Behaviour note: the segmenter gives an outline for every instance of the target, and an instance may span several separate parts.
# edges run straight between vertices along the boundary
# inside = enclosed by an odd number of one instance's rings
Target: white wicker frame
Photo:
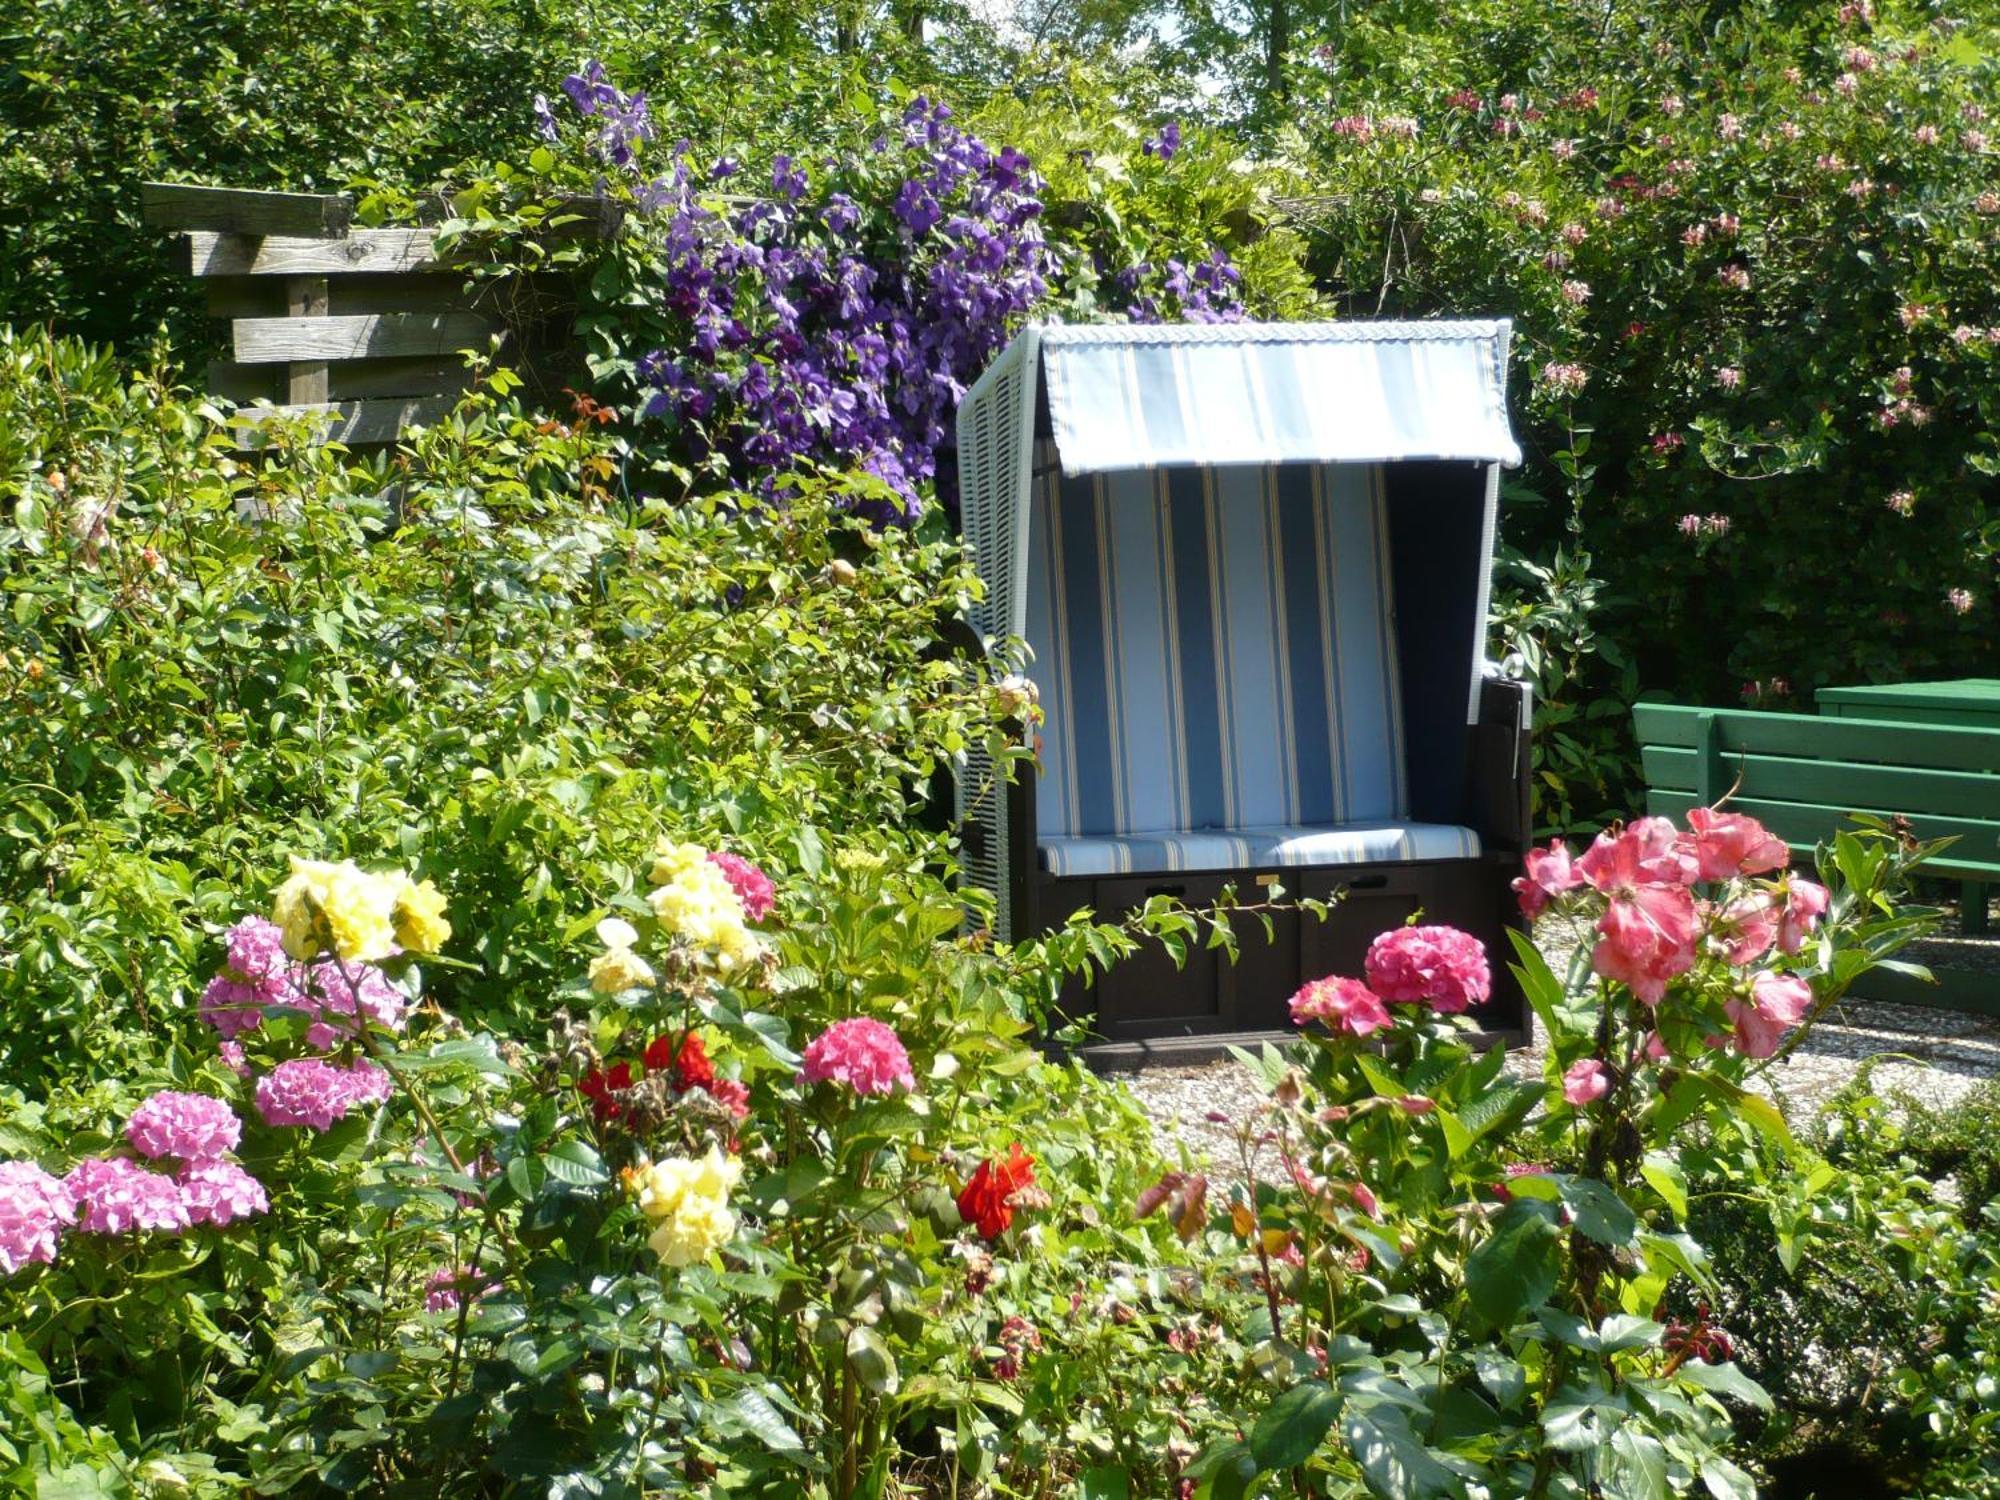
[[[1025,635],[1034,432],[1045,345],[1137,345],[1290,342],[1409,342],[1442,340],[1475,343],[1484,360],[1491,397],[1504,408],[1509,319],[1407,322],[1338,322],[1311,324],[1159,324],[1029,325],[1009,344],[967,392],[957,415],[961,524],[986,592],[970,612],[970,622],[988,651],[1004,640]],[[995,903],[995,937],[1004,942],[1017,938],[1012,902],[1014,854],[1008,836],[1010,791],[981,747],[969,751],[956,796],[960,825],[976,821],[985,835],[965,856],[966,883],[991,893]],[[1487,465],[1482,548],[1489,565],[1482,574],[1468,703],[1468,723],[1478,719],[1492,558],[1496,536],[1500,463]]]

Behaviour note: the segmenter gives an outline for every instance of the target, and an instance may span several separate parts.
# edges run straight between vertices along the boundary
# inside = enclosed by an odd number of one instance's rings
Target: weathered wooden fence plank
[[[486,318],[468,313],[394,313],[377,315],[256,318],[238,319],[234,325],[234,354],[239,363],[309,360],[339,360],[402,355],[445,355],[463,348],[483,348],[498,325]]]
[[[386,397],[402,397],[459,393],[470,387],[472,373],[456,354],[441,356],[411,356],[335,363],[331,370],[331,399],[338,401]]]
[[[272,235],[337,239],[347,232],[353,213],[353,200],[347,196],[207,187],[189,184],[147,183],[142,185],[142,212],[146,223],[170,229],[195,230],[257,236]]]
[[[199,276],[394,273],[401,274],[443,272],[453,269],[453,262],[433,249],[433,232],[428,229],[352,229],[341,239],[276,235],[256,236],[201,231],[188,235],[192,274]]]
[[[272,419],[322,415],[331,418],[322,435],[325,440],[356,445],[394,441],[403,429],[412,424],[433,424],[449,414],[457,402],[451,396],[436,396],[403,400],[351,401],[278,406],[273,408],[247,409],[237,413],[235,419],[239,443],[254,438],[257,427]]]

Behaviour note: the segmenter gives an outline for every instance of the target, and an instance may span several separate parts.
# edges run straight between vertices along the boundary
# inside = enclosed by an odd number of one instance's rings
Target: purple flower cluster
[[[1116,284],[1129,300],[1133,322],[1156,323],[1169,320],[1158,299],[1143,289],[1154,281],[1175,305],[1175,316],[1184,321],[1206,323],[1237,322],[1245,316],[1240,301],[1240,273],[1221,250],[1215,250],[1205,259],[1190,265],[1170,257],[1161,268],[1144,261],[1120,274]]]
[[[279,1064],[256,1083],[255,1098],[260,1115],[271,1126],[305,1126],[318,1131],[327,1130],[357,1107],[386,1100],[392,1090],[392,1081],[385,1069],[363,1059],[344,1069],[318,1058],[295,1058]]]
[[[234,1149],[241,1138],[241,1125],[231,1109],[220,1100],[205,1095],[160,1090],[133,1111],[126,1128],[127,1141],[143,1156],[154,1159],[170,1157],[189,1163],[213,1161]]]
[[[765,483],[806,463],[862,470],[879,477],[898,498],[889,519],[915,520],[921,487],[936,478],[958,402],[1022,320],[1047,298],[1059,264],[1041,229],[1040,183],[1027,157],[1009,146],[997,149],[953,124],[950,108],[919,98],[858,157],[829,160],[815,176],[790,157],[776,157],[764,197],[721,203],[703,195],[739,167],[726,159],[697,172],[681,143],[664,175],[646,175],[631,148],[650,134],[642,97],[620,95],[594,63],[564,85],[572,104],[596,126],[595,155],[629,171],[638,205],[653,216],[659,254],[660,305],[676,332],[671,344],[638,361],[639,379],[650,390],[642,414],[669,420],[696,460],[717,454]],[[1191,267],[1169,262],[1164,291],[1196,318],[1228,317],[1236,300],[1237,271],[1219,254]],[[1164,160],[1179,146],[1178,128],[1169,125],[1154,146]],[[1158,319],[1158,304],[1134,297],[1137,316]]]
[[[227,1041],[260,1028],[266,1006],[279,1006],[301,1011],[313,1017],[305,1038],[314,1049],[329,1050],[357,1032],[356,1016],[392,1031],[401,1031],[406,1019],[408,999],[373,965],[340,966],[327,959],[308,965],[297,964],[283,951],[280,928],[262,917],[248,917],[229,929],[225,966],[205,988],[199,1006],[202,1017]]]
[[[439,1270],[429,1277],[425,1285],[425,1310],[434,1313],[453,1311],[460,1307],[467,1293],[477,1301],[501,1291],[500,1284],[490,1279],[476,1266],[462,1265]]]
[[[74,1199],[65,1185],[33,1163],[21,1161],[0,1162],[0,1275],[10,1276],[30,1263],[52,1263],[63,1230],[76,1220]]]
[[[146,1157],[180,1162],[173,1176],[125,1156],[81,1160],[60,1180],[28,1162],[0,1162],[0,1274],[10,1275],[28,1263],[53,1261],[62,1232],[73,1225],[85,1233],[118,1234],[142,1231],[176,1233],[204,1223],[220,1227],[268,1210],[268,1199],[262,1184],[226,1156],[240,1138],[241,1125],[223,1101],[191,1093],[160,1090],[134,1110],[125,1132],[132,1146]]]

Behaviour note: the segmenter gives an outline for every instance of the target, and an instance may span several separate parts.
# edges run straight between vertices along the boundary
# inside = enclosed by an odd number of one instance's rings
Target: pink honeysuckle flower
[[[1706,881],[1726,880],[1738,875],[1754,875],[1784,868],[1791,858],[1786,844],[1767,831],[1756,819],[1740,814],[1721,812],[1712,808],[1694,808],[1688,814],[1689,832],[1681,838],[1682,848],[1695,864],[1697,878]]]
[[[1554,899],[1583,884],[1585,878],[1577,869],[1567,846],[1560,840],[1552,840],[1547,850],[1530,849],[1524,857],[1524,873],[1512,881],[1512,888],[1517,894],[1523,915],[1532,920]]]
[[[1745,1056],[1761,1059],[1774,1055],[1788,1030],[1804,1018],[1814,1001],[1810,984],[1795,975],[1766,974],[1758,975],[1752,984],[1751,1000],[1730,1000],[1724,1008],[1734,1025],[1733,1046]]]
[[[1610,1079],[1602,1064],[1594,1058],[1584,1058],[1571,1065],[1564,1075],[1563,1085],[1564,1097],[1571,1105],[1581,1108],[1603,1097],[1609,1091]]]
[[[1829,904],[1829,894],[1825,888],[1809,880],[1788,877],[1783,884],[1783,904],[1779,916],[1776,941],[1779,951],[1793,956],[1802,950],[1808,937],[1814,930]]]

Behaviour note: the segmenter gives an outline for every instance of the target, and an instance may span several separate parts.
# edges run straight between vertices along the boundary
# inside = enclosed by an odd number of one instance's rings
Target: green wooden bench
[[[1729,794],[1731,806],[1760,820],[1802,857],[1833,834],[1851,812],[1904,817],[1920,839],[1954,837],[1958,841],[1924,867],[1929,874],[1964,882],[1968,932],[1984,932],[1988,883],[2000,881],[2000,729],[1640,703],[1633,712],[1648,788],[1647,811],[1684,821],[1687,812]],[[1871,975],[1865,989],[1871,997],[2000,1013],[2000,976],[1945,970],[1933,986],[1888,973]]]

